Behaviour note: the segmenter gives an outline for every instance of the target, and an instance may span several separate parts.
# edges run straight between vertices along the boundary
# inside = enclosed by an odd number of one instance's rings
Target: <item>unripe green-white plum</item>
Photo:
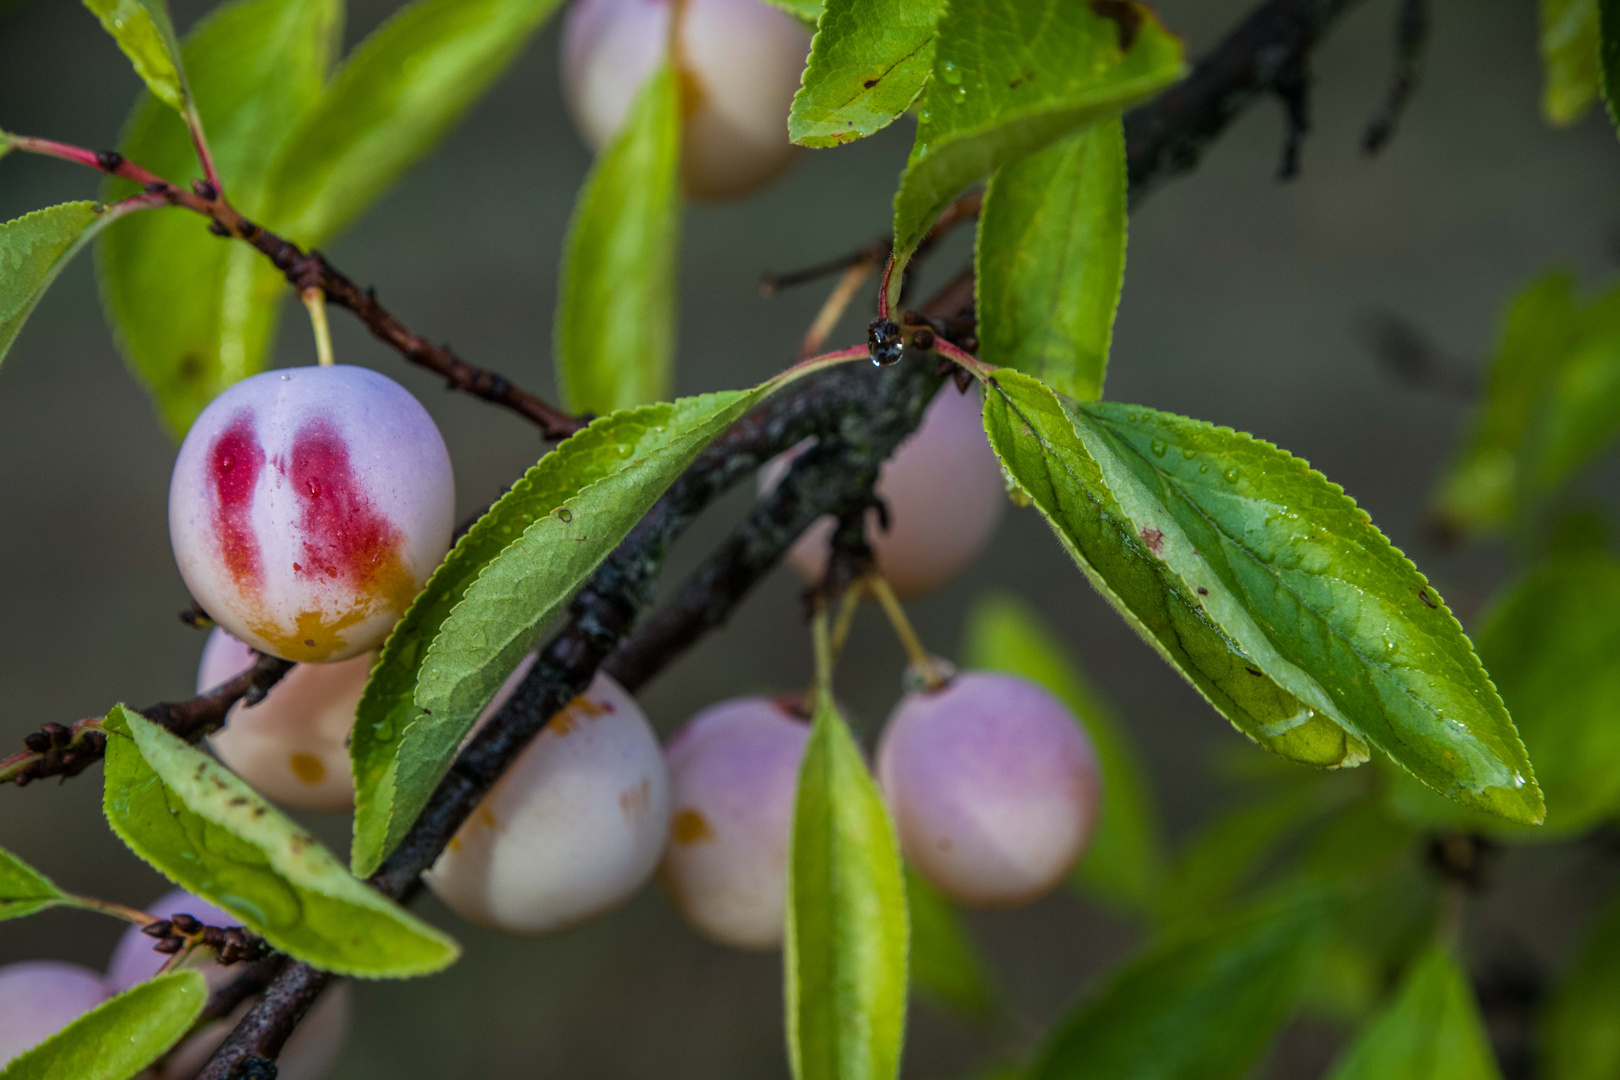
[[[903,852],[917,872],[957,902],[980,907],[1010,907],[1036,900],[1057,885],[1080,857],[1090,839],[1098,817],[1101,781],[1092,745],[1070,711],[1041,687],[1005,674],[966,671],[936,690],[908,694],[892,715],[881,738],[878,753],[878,780],[892,813]]]
[[[298,664],[274,686],[260,702],[248,708],[241,701],[231,707],[225,726],[210,736],[210,745],[224,763],[261,793],[280,804],[304,809],[337,812],[353,807],[353,784],[347,745],[358,705],[375,656],[370,653],[331,664]],[[208,638],[199,666],[197,687],[200,694],[253,666],[254,652],[219,627]]]
[[[548,723],[463,824],[424,880],[457,914],[491,929],[518,934],[537,934],[573,926],[626,900],[650,877],[663,850],[669,827],[669,784],[663,757],[653,730],[635,700],[608,676],[598,674],[588,689]]]
[[[350,1004],[347,984],[340,983],[325,992],[289,1038],[277,1059],[279,1080],[320,1080],[329,1070],[346,1041],[349,1028]],[[244,1002],[233,1015],[202,1028],[175,1048],[157,1067],[143,1074],[143,1080],[190,1080],[202,1067],[252,1002]],[[123,934],[109,963],[106,979],[107,993],[119,993],[157,974],[170,957],[153,949],[154,940],[133,926]],[[216,906],[183,890],[173,890],[146,908],[146,913],[165,920],[180,914],[188,914],[208,925],[224,927],[240,925],[240,920]],[[241,966],[223,967],[210,961],[199,968],[212,989],[230,982],[243,970]]]
[[[983,432],[979,391],[962,394],[947,384],[931,402],[920,426],[883,466],[874,492],[886,501],[889,529],[882,530],[875,509],[869,515],[865,534],[882,574],[900,597],[917,597],[947,582],[968,567],[985,550],[999,523],[1007,502],[1005,482],[999,464]],[[806,581],[817,583],[825,572],[834,523],[830,516],[810,526],[789,551],[787,560]],[[771,461],[760,473],[761,489],[769,492],[782,477],[798,451],[791,451]]]
[[[222,393],[197,418],[181,447],[171,480],[169,514],[171,540],[179,569],[193,596],[221,626],[252,647],[289,660],[322,662],[347,659],[377,648],[450,546],[455,489],[449,456],[435,425],[421,405],[392,379],[361,367],[329,366],[270,371],[243,380]]]
[[[687,195],[703,200],[736,197],[764,186],[790,165],[799,151],[788,139],[787,119],[809,49],[809,34],[795,18],[759,0],[684,0],[676,51],[683,97],[682,172]],[[576,0],[564,18],[562,72],[566,98],[579,130],[593,147],[601,150],[619,130],[639,90],[665,56],[672,0]]]
[[[782,941],[785,881],[798,775],[810,727],[788,703],[762,696],[723,702],[696,715],[671,741],[666,752],[672,792],[671,839],[658,878],[672,901],[693,926],[721,943],[750,948],[772,948]]]
[[[0,967],[0,1067],[18,1055],[34,1047],[107,999],[110,993],[100,974],[75,964],[52,961],[31,961]]]

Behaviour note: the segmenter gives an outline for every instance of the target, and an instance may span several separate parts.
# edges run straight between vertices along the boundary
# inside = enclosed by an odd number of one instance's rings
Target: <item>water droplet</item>
[[[968,100],[969,92],[966,86],[957,85],[953,88],[951,99],[953,103],[959,105],[964,103]]]
[[[1190,460],[1196,457],[1196,451],[1191,448],[1183,448],[1181,452],[1184,459]]]
[[[961,83],[962,75],[958,65],[951,61],[947,60],[942,63],[940,75],[944,82],[953,86]]]
[[[1515,771],[1512,778],[1514,788],[1522,788],[1526,783],[1524,776],[1520,773]]]
[[[925,125],[930,124],[933,118],[931,110],[925,107],[920,110],[919,115],[919,123]]]
[[[1239,473],[1236,467],[1229,467],[1223,474],[1224,479],[1230,483],[1236,483],[1239,477]]]
[[[234,466],[234,457],[231,453],[226,453],[219,458],[218,465],[219,471],[222,473],[230,472]]]
[[[1150,447],[1154,455],[1158,457],[1163,457],[1167,450],[1167,445],[1165,441],[1161,439],[1156,439],[1151,442]]]
[[[1134,413],[1129,413],[1127,417],[1128,422],[1135,423],[1138,421],[1138,414]]]
[[[556,517],[564,523],[572,522],[573,518],[571,510],[566,507],[560,507],[554,511]]]
[[[309,494],[311,498],[319,497],[321,490],[320,482],[314,478],[310,478],[307,485]]]

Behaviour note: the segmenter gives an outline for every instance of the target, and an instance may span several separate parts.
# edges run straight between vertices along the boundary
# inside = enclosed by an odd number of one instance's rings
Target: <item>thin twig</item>
[[[1378,154],[1392,139],[1404,110],[1418,86],[1430,28],[1430,14],[1427,0],[1401,0],[1396,21],[1395,74],[1384,103],[1368,124],[1363,136],[1362,149],[1369,156]]]
[[[97,152],[49,140],[10,135],[5,138],[13,149],[56,157],[140,184],[148,196],[161,196],[168,205],[183,207],[210,219],[210,229],[218,235],[245,241],[270,259],[299,293],[318,287],[330,302],[355,314],[375,336],[411,362],[444,377],[448,386],[510,409],[537,425],[546,439],[562,439],[582,428],[589,419],[570,415],[494,373],[466,362],[446,346],[438,345],[407,328],[378,302],[374,289],[362,289],[332,266],[319,251],[307,251],[242,216],[222,196],[212,181],[197,181],[191,191],[177,186],[113,151]]]

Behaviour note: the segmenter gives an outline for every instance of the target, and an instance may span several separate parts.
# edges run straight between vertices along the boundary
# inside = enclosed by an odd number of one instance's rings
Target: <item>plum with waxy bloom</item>
[[[654,731],[634,699],[609,677],[599,672],[588,689],[548,723],[461,826],[424,880],[447,905],[471,922],[512,934],[539,934],[573,926],[628,899],[650,877],[662,853],[669,828],[669,780]]]
[[[892,813],[904,855],[917,872],[954,900],[977,907],[1011,907],[1035,900],[1057,886],[1083,853],[1098,821],[1101,780],[1092,744],[1070,711],[1042,688],[1016,677],[988,672],[963,672],[939,688],[908,694],[893,712],[879,743],[877,777]]]
[[[672,789],[671,838],[658,877],[674,904],[694,927],[722,943],[749,948],[772,948],[782,942],[785,883],[798,776],[809,734],[809,724],[783,699],[748,697],[720,703],[697,714],[671,741],[666,752]]]
[[[454,484],[449,455],[432,420],[418,402],[393,380],[365,368],[334,366],[271,371],[243,380],[222,393],[199,416],[182,445],[171,480],[169,514],[171,540],[179,569],[193,596],[222,627],[256,649],[291,660],[323,662],[347,659],[377,648],[449,548],[453,525]]]

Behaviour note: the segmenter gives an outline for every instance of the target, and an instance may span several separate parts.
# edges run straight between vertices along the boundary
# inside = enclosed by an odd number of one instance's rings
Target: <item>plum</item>
[[[792,164],[798,150],[788,139],[787,119],[809,48],[809,34],[795,18],[759,0],[684,0],[676,49],[683,99],[682,173],[685,190],[693,199],[730,199],[762,188]],[[621,126],[638,91],[666,54],[673,0],[576,0],[565,16],[562,44],[562,76],[566,99],[579,129],[594,149],[605,146]]]
[[[749,697],[720,703],[697,714],[671,741],[666,752],[672,792],[671,839],[658,878],[675,905],[693,926],[721,943],[750,948],[773,948],[782,941],[785,879],[799,771],[810,727],[787,701],[763,697]]]
[[[656,735],[634,699],[606,675],[598,674],[588,689],[558,714],[522,753],[458,831],[424,880],[450,908],[474,923],[513,934],[539,934],[573,926],[626,900],[650,877],[662,853],[669,828],[669,781]]]
[[[393,380],[367,369],[340,365],[270,371],[245,379],[226,390],[202,412],[183,442],[170,483],[169,523],[172,546],[182,577],[200,605],[236,638],[260,650],[289,660],[322,662],[348,659],[378,647],[450,546],[454,510],[454,482],[448,453],[433,421],[417,401]]]
[[[954,900],[975,907],[1012,907],[1037,899],[1057,885],[1081,856],[1092,835],[1099,813],[1101,779],[1092,744],[1071,712],[1044,689],[1011,675],[964,671],[937,689],[908,694],[895,709],[879,741],[877,776],[893,816],[903,852],[917,872]]]
[[[42,1042],[110,997],[109,989],[98,973],[74,964],[52,961],[30,961],[0,967],[0,1066]]]

